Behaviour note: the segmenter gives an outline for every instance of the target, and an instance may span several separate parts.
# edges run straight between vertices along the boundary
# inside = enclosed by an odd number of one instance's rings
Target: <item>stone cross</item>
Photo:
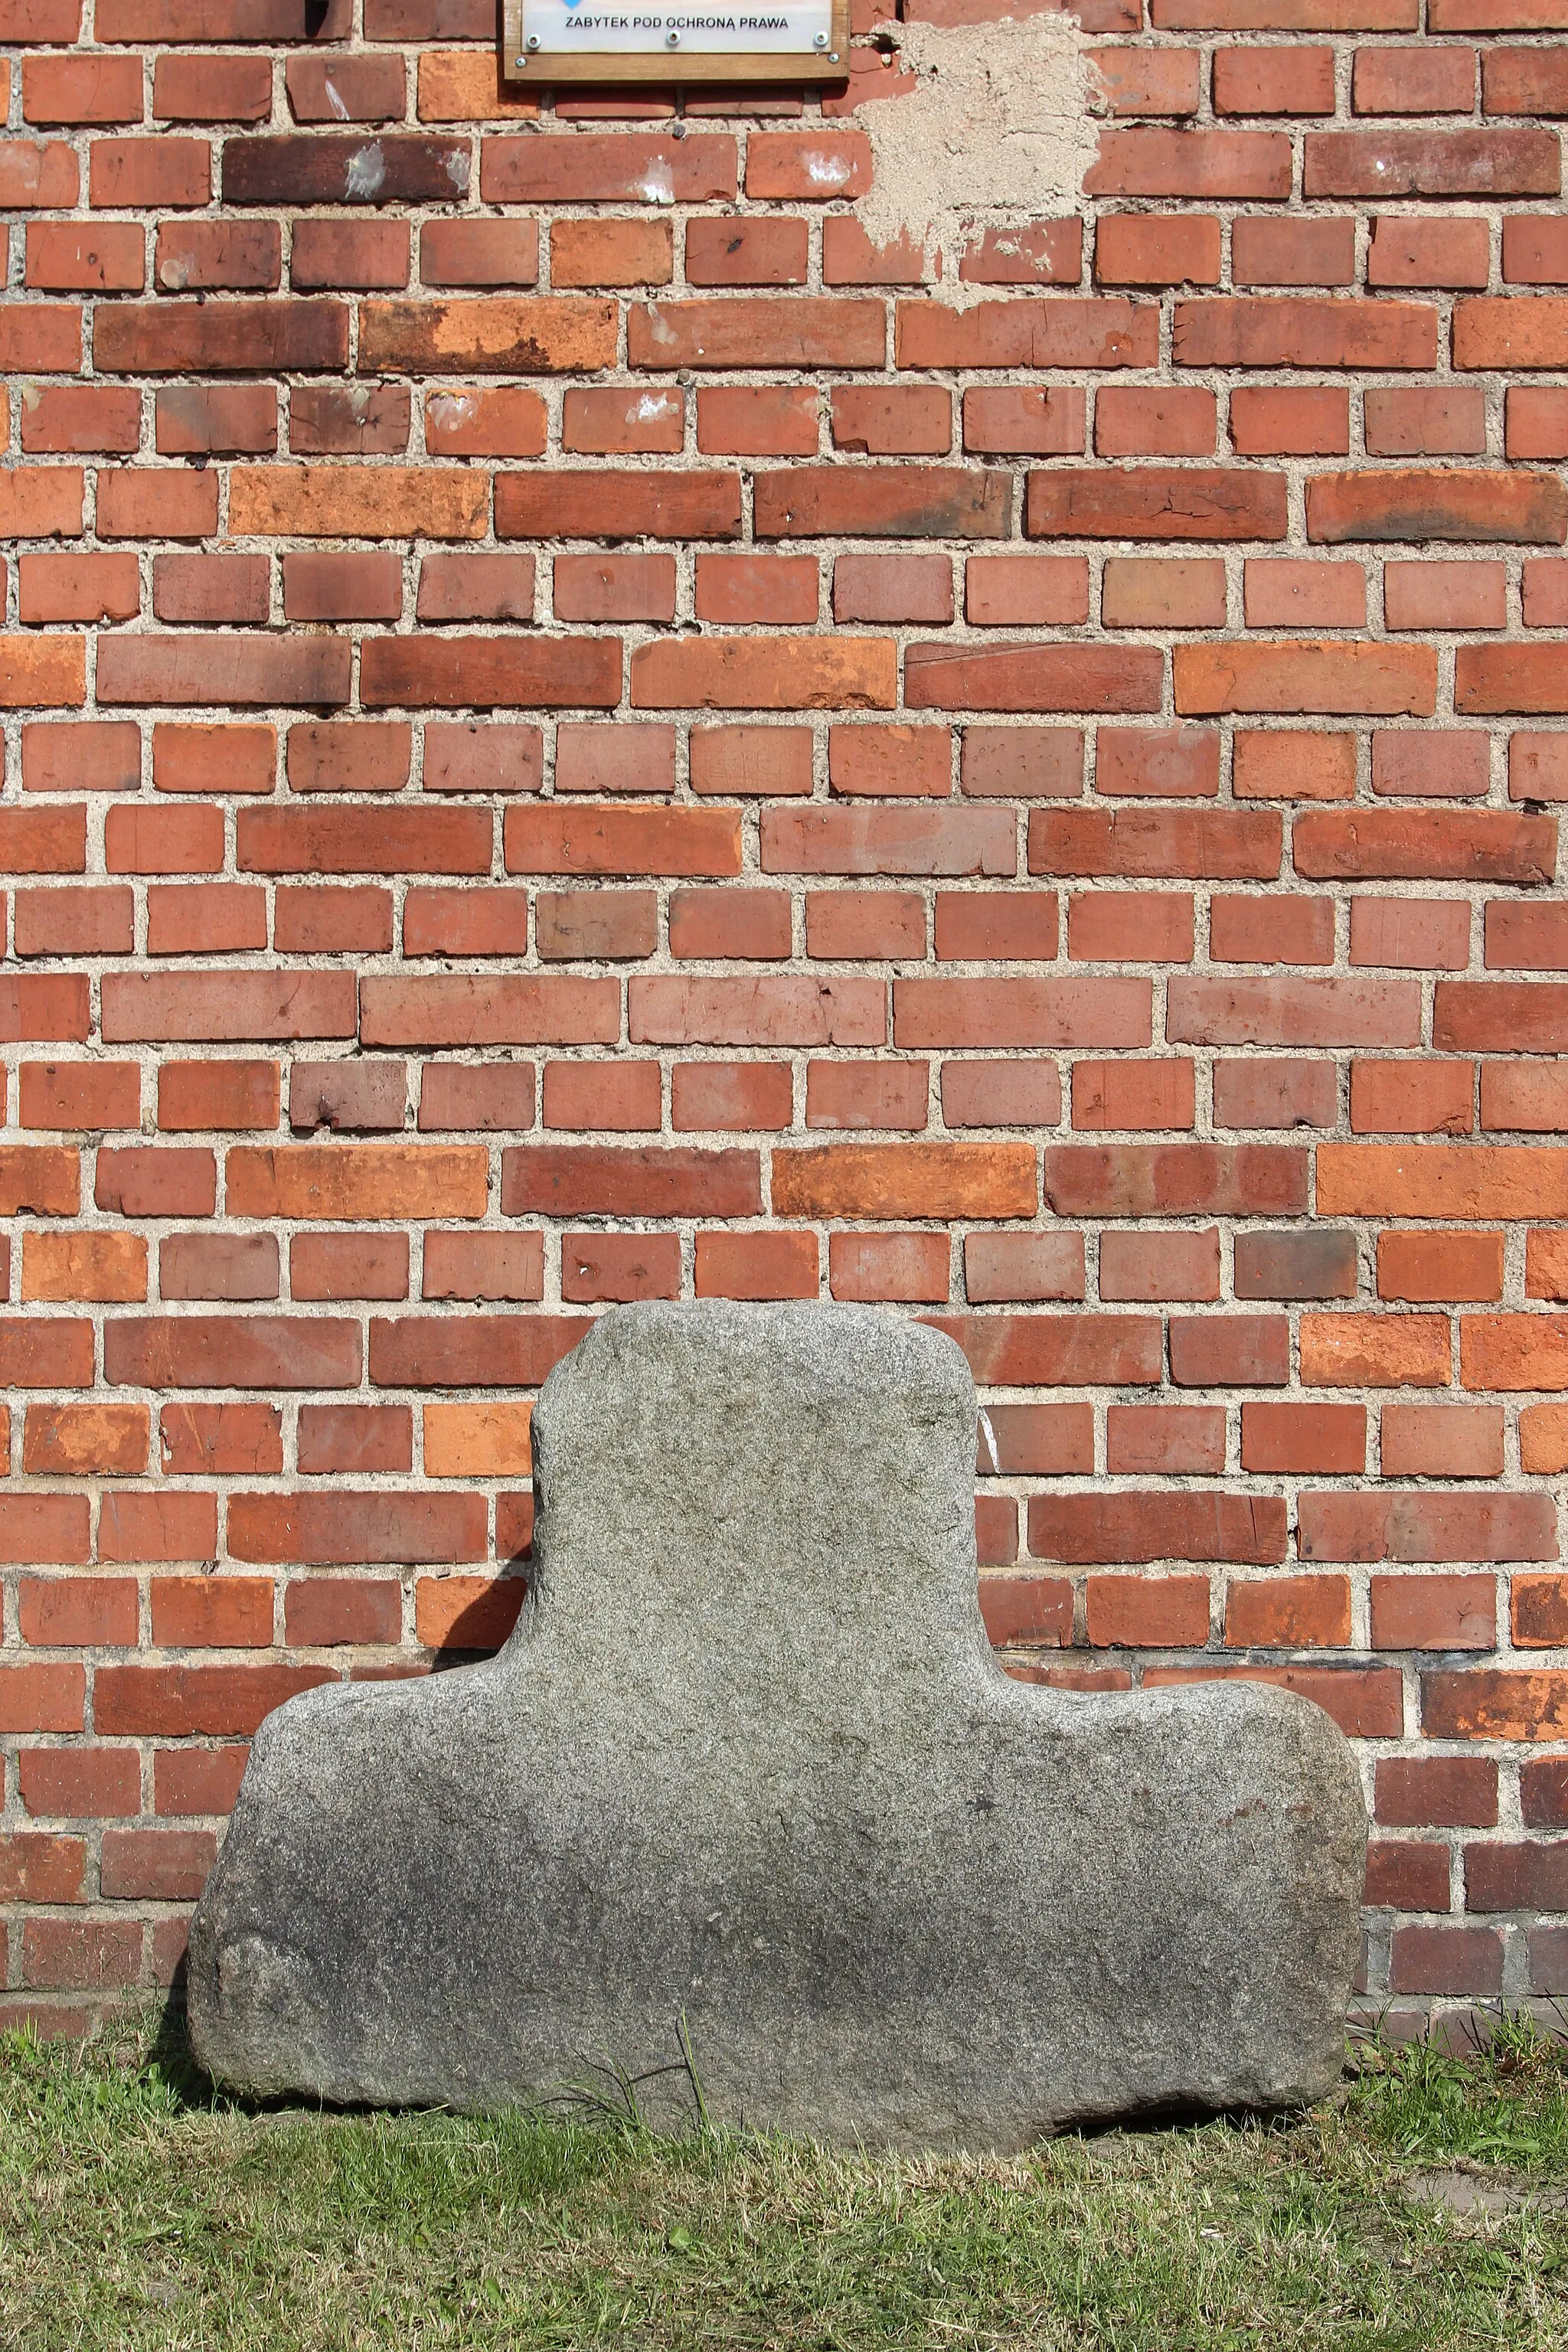
[[[602,2063],[642,2077],[656,2118],[684,2095],[683,2036],[713,2117],[847,2142],[1015,2149],[1069,2119],[1303,2100],[1336,2079],[1359,1934],[1366,1814],[1349,1745],[1323,1712],[1282,1690],[1234,1683],[1087,1696],[1019,1684],[993,1660],[978,1611],[972,1490],[977,1404],[964,1358],[949,1339],[880,1310],[713,1303],[634,1306],[608,1312],[545,1382],[535,1416],[536,1577],[514,1634],[494,1660],[416,1682],[321,1687],[288,1701],[259,1730],[229,1831],[191,1927],[188,2005],[194,2049],[215,2074],[254,2092],[468,2108],[548,2097]]]

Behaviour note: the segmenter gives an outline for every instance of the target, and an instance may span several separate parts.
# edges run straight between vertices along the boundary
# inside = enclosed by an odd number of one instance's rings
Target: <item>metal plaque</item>
[[[659,83],[844,81],[847,77],[848,0],[749,0],[749,5],[729,5],[729,0],[652,0],[652,5],[616,5],[614,0],[505,0],[503,74],[510,82],[546,86],[565,81]]]

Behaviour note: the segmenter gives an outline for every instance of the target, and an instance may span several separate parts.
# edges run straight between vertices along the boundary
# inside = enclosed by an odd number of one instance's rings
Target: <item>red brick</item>
[[[1279,299],[1258,297],[1200,298],[1178,301],[1174,310],[1173,354],[1176,365],[1215,367],[1431,369],[1436,359],[1437,313],[1432,306],[1340,299]]]
[[[1194,906],[1191,893],[1127,891],[1089,895],[1074,894],[1068,900],[1068,953],[1072,961],[1191,961],[1194,951]]]
[[[914,621],[942,625],[952,621],[954,611],[952,564],[947,557],[936,555],[840,555],[834,560],[833,598],[835,620],[879,623]]]
[[[542,1296],[543,1272],[542,1237],[538,1234],[489,1235],[433,1231],[426,1235],[422,1292],[424,1297],[458,1297],[470,1300],[488,1299],[536,1300]]]
[[[1029,389],[997,387],[972,387],[963,396],[963,436],[965,451],[977,454],[1047,456],[1084,453],[1087,429],[1085,396],[1078,388]],[[953,515],[954,530],[935,535],[998,536],[1005,534],[980,527],[963,528],[961,518]]]
[[[713,388],[699,392],[697,404],[697,446],[702,454],[722,456],[751,455],[810,457],[816,453],[818,441],[818,396],[814,385]]]
[[[1489,738],[1479,732],[1448,728],[1436,731],[1398,729],[1377,729],[1373,739],[1372,777],[1373,791],[1379,795],[1458,798],[1484,796],[1489,786],[1490,764]],[[1435,576],[1457,568],[1445,565],[1429,567]],[[1428,567],[1399,566],[1389,570],[1414,571]],[[1424,902],[1392,902],[1412,906]],[[1352,942],[1356,927],[1352,910]],[[1458,958],[1461,968],[1468,957]]]
[[[1147,1046],[1151,1040],[1152,1016],[1149,983],[1131,975],[1114,982],[1071,975],[1055,979],[906,978],[894,981],[894,1031],[896,1043],[907,1046]]]
[[[1284,476],[1221,467],[1184,467],[1178,480],[1164,467],[1066,468],[1029,475],[1026,529],[1031,536],[1060,535],[1120,540],[1235,540],[1283,539],[1287,528]]]
[[[628,365],[647,370],[763,368],[801,371],[832,368],[881,368],[885,351],[885,321],[882,303],[830,297],[799,296],[790,299],[664,300],[632,307],[627,322]]]
[[[33,223],[26,225],[24,283],[29,290],[99,292],[141,292],[144,284],[143,234],[140,225],[115,223]]]
[[[817,1236],[813,1233],[774,1229],[761,1234],[698,1233],[696,1239],[695,1287],[697,1296],[757,1299],[817,1297],[819,1285]]]
[[[1354,222],[1345,218],[1281,219],[1264,215],[1237,215],[1232,222],[1232,277],[1237,286],[1350,286],[1355,276]]]
[[[1221,277],[1220,221],[1213,215],[1102,215],[1096,225],[1094,276],[1098,284],[1112,286],[1160,287],[1187,283],[1214,286]]]
[[[425,791],[492,794],[537,791],[543,776],[542,734],[538,727],[509,721],[426,722],[423,783]]]
[[[171,1475],[220,1475],[237,1473],[256,1475],[282,1471],[281,1417],[276,1406],[236,1404],[217,1405],[189,1403],[163,1406],[160,1416],[160,1447],[162,1465]]]
[[[681,1251],[679,1237],[674,1234],[612,1234],[601,1233],[567,1233],[562,1241],[562,1297],[568,1302],[621,1302],[647,1298],[672,1298],[680,1295]]]
[[[557,792],[671,793],[675,783],[675,728],[650,723],[585,724],[563,720],[558,727],[553,780]]]
[[[1031,1556],[1079,1566],[1102,1561],[1215,1560],[1262,1566],[1279,1563],[1285,1558],[1286,1511],[1283,1500],[1202,1491],[1152,1492],[1035,1496],[1028,1507],[1028,1541]],[[1200,1630],[1181,1638],[1205,1641],[1207,1630],[1206,1596]],[[1204,1580],[1181,1580],[1195,1588]],[[1133,1586],[1143,1580],[1115,1580]]]
[[[1095,449],[1100,456],[1210,456],[1215,448],[1216,406],[1214,394],[1191,388],[1142,389],[1106,385],[1097,395],[1095,415]]]
[[[923,1062],[875,1063],[863,1060],[840,1063],[813,1061],[807,1064],[806,1123],[808,1129],[917,1130],[926,1127],[929,1066]]]
[[[534,899],[535,938],[538,953],[544,961],[592,960],[634,960],[653,953],[658,940],[658,902],[652,891],[601,890],[589,892],[538,892]],[[610,1041],[608,1024],[611,1009],[606,1003],[604,1041]]]
[[[1180,645],[1172,656],[1177,711],[1190,716],[1222,713],[1432,716],[1436,692],[1436,657],[1431,647],[1336,640],[1299,639],[1215,646]]]
[[[1222,1408],[1190,1406],[1131,1406],[1112,1404],[1107,1413],[1107,1469],[1113,1474],[1142,1475],[1177,1474],[1216,1474],[1224,1470],[1226,1449],[1225,1412]]]
[[[969,1234],[964,1240],[965,1294],[971,1304],[1041,1302],[1046,1300],[1081,1299],[1086,1292],[1083,1236],[1064,1232],[1041,1234]]]
[[[923,902],[917,895],[908,892],[841,890],[831,892],[807,892],[805,901],[807,954],[814,959],[837,960],[890,957],[923,959],[926,950],[926,920]]]
[[[1209,1589],[1206,1577],[1124,1577],[1113,1575],[1089,1575],[1086,1586],[1088,1639],[1093,1646],[1165,1647],[1200,1645],[1208,1638]]]
[[[271,110],[270,58],[257,55],[184,55],[164,53],[154,59],[153,113],[160,121],[252,123],[266,120]]]
[[[859,221],[852,216],[828,215],[822,224],[822,267],[825,286],[920,286],[927,275],[921,239],[911,232],[904,232],[883,247],[874,246]],[[825,114],[837,103],[830,98],[824,100]],[[858,53],[851,52],[852,68]]]
[[[594,1214],[614,1216],[751,1216],[761,1213],[760,1171],[757,1153],[741,1150],[708,1151],[684,1147],[614,1148],[587,1145],[519,1146],[503,1152],[501,1207],[504,1214]]]
[[[1378,1289],[1381,1297],[1423,1302],[1500,1298],[1503,1265],[1503,1246],[1501,1234],[1385,1233],[1378,1240]]]
[[[1111,557],[1107,560],[1102,578],[1101,617],[1105,626],[1164,629],[1223,627],[1226,611],[1226,585],[1223,562],[1213,558],[1165,559]]]
[[[1474,1128],[1474,1066],[1465,1062],[1385,1062],[1359,1060],[1352,1068],[1351,1122],[1353,1132],[1466,1134]]]
[[[1300,1497],[1299,1547],[1303,1559],[1405,1562],[1549,1559],[1556,1557],[1551,1497],[1535,1494],[1445,1493],[1384,1489],[1376,1492],[1311,1494]]]
[[[1308,487],[1308,536],[1318,541],[1471,540],[1561,542],[1568,524],[1568,494],[1549,476],[1500,477],[1490,470],[1453,467],[1429,471],[1388,469],[1371,473],[1317,476]],[[1476,625],[1460,606],[1445,625]],[[1501,625],[1500,601],[1494,617],[1480,625]]]
[[[1198,112],[1200,101],[1200,54],[1194,48],[1173,47],[1147,50],[1127,47],[1106,47],[1089,52],[1112,114],[1186,116]]]
[[[776,1065],[709,1062],[676,1065],[672,1077],[671,1123],[676,1132],[710,1130],[738,1132],[784,1129],[792,1124],[792,1082],[789,1068]]]
[[[153,562],[153,610],[158,620],[177,623],[262,625],[268,619],[270,589],[269,568],[266,557],[222,555],[158,555]]]
[[[1484,287],[1489,279],[1490,261],[1488,225],[1484,219],[1427,221],[1385,217],[1374,221],[1367,261],[1368,287],[1455,288]]]
[[[1242,1466],[1247,1471],[1269,1475],[1311,1473],[1328,1474],[1364,1472],[1366,1454],[1366,1414],[1362,1406],[1250,1402],[1242,1406]]]
[[[897,303],[895,318],[896,364],[900,368],[952,369],[977,367],[1000,369],[1144,367],[1157,364],[1157,307],[1116,297],[1099,300],[1060,296],[1046,300],[979,301],[958,310],[933,301],[908,300]],[[874,356],[848,364],[880,365],[880,348]]]
[[[1352,100],[1356,114],[1388,114],[1471,113],[1474,103],[1476,54],[1473,49],[1457,47],[1388,47],[1358,48],[1355,55]]]
[[[407,1407],[305,1405],[300,1410],[299,1458],[300,1471],[308,1475],[341,1472],[366,1475],[381,1471],[406,1471],[412,1467],[412,1417]]]
[[[1395,1993],[1494,1996],[1500,1992],[1502,1979],[1502,1943],[1496,1931],[1476,1927],[1405,1926],[1394,1930],[1390,1958],[1390,1988]]]
[[[1168,1328],[1172,1381],[1180,1388],[1224,1386],[1284,1386],[1289,1378],[1289,1338],[1288,1319],[1284,1317],[1232,1315],[1224,1317],[1172,1318]]]
[[[1216,962],[1277,963],[1289,965],[1325,965],[1332,962],[1334,951],[1334,909],[1331,898],[1300,896],[1284,897],[1215,892],[1210,898],[1210,957]],[[1249,740],[1274,745],[1282,739],[1277,734]],[[1237,745],[1250,739],[1238,737],[1232,740]]]
[[[402,1591],[396,1580],[323,1578],[290,1581],[286,1593],[286,1636],[291,1646],[384,1645],[400,1642],[402,1628]]]
[[[428,453],[439,457],[534,457],[542,453],[546,436],[546,410],[538,394],[521,387],[479,388],[465,393],[431,392],[426,395],[426,436]]]
[[[1331,115],[1335,110],[1333,50],[1296,42],[1285,47],[1216,47],[1213,61],[1214,109],[1218,115]]]
[[[632,978],[627,990],[628,1034],[633,1044],[879,1045],[885,1035],[886,990],[881,979],[773,976],[749,979],[659,976]]]
[[[1555,1671],[1471,1668],[1461,1672],[1434,1672],[1422,1676],[1422,1727],[1429,1738],[1561,1740],[1568,1722],[1568,1679]]]
[[[1298,390],[1242,387],[1231,392],[1228,426],[1233,446],[1242,456],[1334,456],[1347,453],[1350,446],[1349,391],[1330,387]]]
[[[25,1236],[21,1296],[24,1303],[45,1300],[65,1303],[79,1299],[100,1299],[136,1304],[147,1297],[147,1244],[141,1235],[109,1233],[32,1231]]]
[[[1335,1068],[1331,1062],[1272,1057],[1261,1060],[1238,1055],[1216,1063],[1213,1072],[1215,1121],[1220,1128],[1265,1129],[1334,1126],[1338,1118]]]
[[[894,647],[891,640],[847,637],[713,637],[641,645],[634,650],[631,662],[631,698],[634,708],[665,709],[693,706],[721,709],[891,709],[896,699]]]
[[[947,1301],[950,1279],[950,1245],[946,1235],[922,1233],[879,1234],[835,1233],[829,1236],[829,1288],[835,1299],[910,1303]]]
[[[24,1920],[21,1945],[22,1979],[26,1985],[79,1992],[117,1989],[136,1983],[141,1972],[142,1940],[142,1922],[64,1920],[34,1917]]]
[[[407,285],[410,267],[410,230],[406,221],[300,220],[295,223],[291,242],[290,285],[296,290],[343,289],[368,290],[401,289]]]
[[[29,386],[23,395],[21,446],[27,454],[127,453],[136,450],[140,441],[141,395],[133,389],[104,386]],[[24,605],[20,615],[24,620],[68,616],[41,612],[29,613]],[[124,611],[113,611],[111,617],[126,618]],[[35,569],[48,559],[33,559]]]
[[[1031,1577],[984,1576],[979,1585],[980,1606],[989,1639],[996,1648],[1015,1642],[1063,1647],[1072,1641],[1073,1590],[1068,1580]],[[1009,1560],[1016,1555],[1009,1551],[1005,1557]],[[987,1503],[999,1498],[980,1498]]]
[[[1465,131],[1403,131],[1309,133],[1305,142],[1303,192],[1310,199],[1328,196],[1435,197],[1557,194],[1560,184],[1560,155],[1556,137],[1542,131],[1477,129]]]
[[[538,225],[528,221],[492,219],[428,219],[422,225],[419,249],[421,283],[431,288],[494,289],[533,285],[538,278]]]
[[[1350,1646],[1352,1635],[1350,1580],[1331,1575],[1229,1580],[1226,1599],[1225,1636],[1226,1647],[1301,1648]]]
[[[1045,625],[1082,623],[1089,617],[1089,572],[1085,559],[1031,554],[1012,556],[970,556],[965,564],[965,618],[976,625]],[[951,590],[947,614],[910,614],[910,618],[951,618]],[[858,560],[840,558],[836,570],[836,588],[847,564]],[[870,564],[879,559],[858,559]]]
[[[269,323],[281,337],[281,353],[295,353],[302,364],[332,364],[330,355],[347,338],[325,314],[327,306],[313,306],[316,314],[264,321],[249,305],[248,315],[181,329],[182,321],[165,322],[150,314],[110,333],[96,350],[100,366],[123,359],[132,372],[161,356],[174,365],[183,351],[195,369],[262,371],[279,344],[268,332]],[[155,244],[154,281],[165,293],[276,289],[281,283],[281,236],[278,223],[265,220],[161,222]]]
[[[1199,1231],[1174,1230],[1101,1233],[1099,1255],[1099,1287],[1101,1299],[1108,1302],[1217,1301],[1220,1288],[1220,1253],[1217,1229]]]
[[[628,287],[668,284],[673,275],[673,227],[668,218],[561,220],[553,224],[551,233],[551,281],[553,288]]]
[[[76,152],[66,142],[30,142],[16,136],[8,140],[0,161],[0,200],[7,209],[75,207],[79,200],[79,172]]]
[[[141,1809],[139,1757],[134,1749],[108,1748],[21,1748],[17,1750],[18,1788],[26,1813],[37,1819],[86,1820],[139,1814]]]
[[[686,221],[685,275],[692,286],[788,286],[804,284],[807,278],[809,231],[805,220],[735,215],[717,217],[693,216]]]
[[[719,891],[684,888],[671,893],[669,908],[669,950],[674,957],[751,960],[787,959],[791,952],[791,906],[786,893],[754,889]]]
[[[210,790],[214,772],[222,774],[227,793],[271,793],[275,778],[277,740],[275,729],[267,724],[192,725],[155,723],[153,731],[153,768],[154,789],[163,793],[205,793]]]
[[[296,455],[401,455],[407,447],[411,417],[411,395],[406,387],[394,385],[345,387],[300,383],[292,388],[289,398],[290,446]]]
[[[618,132],[602,135],[579,133],[564,142],[524,137],[492,136],[483,141],[480,190],[484,204],[671,202],[680,204],[732,200],[737,193],[737,150],[732,137],[699,134],[677,144],[665,133]],[[650,200],[649,187],[659,192]]]
[[[1245,615],[1247,626],[1358,627],[1366,625],[1365,578],[1359,566],[1347,563],[1252,559],[1245,565]]]
[[[185,1062],[164,1060],[159,1069],[159,1126],[164,1129],[253,1129],[277,1126],[279,1099],[279,1066],[272,1062]]]
[[[1074,1063],[1072,1080],[1072,1125],[1076,1130],[1191,1129],[1194,1124],[1194,1066],[1185,1059],[1127,1060]]]
[[[1083,793],[1084,741],[1081,730],[1066,727],[1003,727],[968,726],[963,730],[961,760],[962,789],[970,797],[1076,799]]]
[[[589,455],[679,454],[683,441],[685,398],[679,390],[628,392],[626,390],[568,389],[563,404],[562,444],[564,450]],[[543,419],[542,414],[539,430],[542,437]]]
[[[37,1647],[133,1648],[137,1641],[137,1601],[135,1580],[79,1575],[66,1579],[22,1578],[18,1582],[16,1622],[23,1641]],[[0,1675],[0,1702],[14,1727],[23,1730],[81,1730],[84,1719],[81,1700],[83,1677],[65,1666],[41,1670],[12,1667]]]
[[[831,435],[836,448],[875,457],[946,454],[951,447],[952,430],[952,397],[946,388],[933,385],[835,385],[830,394]],[[695,222],[689,230],[689,275],[690,236],[698,226]]]
[[[1354,1234],[1319,1225],[1298,1233],[1258,1232],[1236,1235],[1233,1258],[1234,1289],[1237,1299],[1260,1298],[1284,1299],[1354,1297],[1358,1287],[1358,1254]]]
[[[1436,1757],[1384,1757],[1377,1761],[1375,1775],[1375,1814],[1380,1824],[1400,1827],[1495,1827],[1498,1817],[1498,1779],[1496,1764],[1489,1759],[1440,1756]]]
[[[1171,1143],[1151,1144],[1047,1146],[1043,1177],[1047,1206],[1064,1215],[1286,1214],[1305,1207],[1306,1152],[1291,1146]]]
[[[696,561],[694,607],[699,619],[724,624],[801,624],[816,620],[818,603],[818,571],[815,558],[699,555]],[[674,605],[672,564],[670,615]]]
[[[96,208],[204,207],[209,201],[211,191],[211,151],[206,141],[164,135],[154,138],[100,139],[93,142],[89,151],[89,203]]]
[[[29,1475],[80,1476],[145,1475],[148,1465],[149,1415],[145,1405],[28,1405],[24,1428],[23,1468]]]
[[[619,1131],[657,1130],[660,1123],[660,1079],[658,1063],[648,1060],[622,1059],[607,1064],[550,1062],[544,1070],[542,1119],[545,1128],[585,1131]]]

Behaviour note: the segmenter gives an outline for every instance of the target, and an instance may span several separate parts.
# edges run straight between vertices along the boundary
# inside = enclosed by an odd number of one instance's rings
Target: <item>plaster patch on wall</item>
[[[953,27],[913,21],[898,27],[900,65],[915,75],[915,88],[867,107],[859,117],[872,141],[875,166],[871,193],[857,207],[862,224],[879,247],[906,236],[944,255],[950,278],[973,229],[1078,211],[1084,174],[1097,157],[1099,131],[1092,113],[1100,92],[1082,29],[1074,15],[1052,12]]]

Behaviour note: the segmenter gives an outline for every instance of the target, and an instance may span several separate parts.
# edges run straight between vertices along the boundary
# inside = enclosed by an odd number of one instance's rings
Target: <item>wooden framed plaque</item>
[[[653,83],[844,81],[848,72],[849,0],[504,0],[502,71],[506,80],[546,86],[568,81]]]

